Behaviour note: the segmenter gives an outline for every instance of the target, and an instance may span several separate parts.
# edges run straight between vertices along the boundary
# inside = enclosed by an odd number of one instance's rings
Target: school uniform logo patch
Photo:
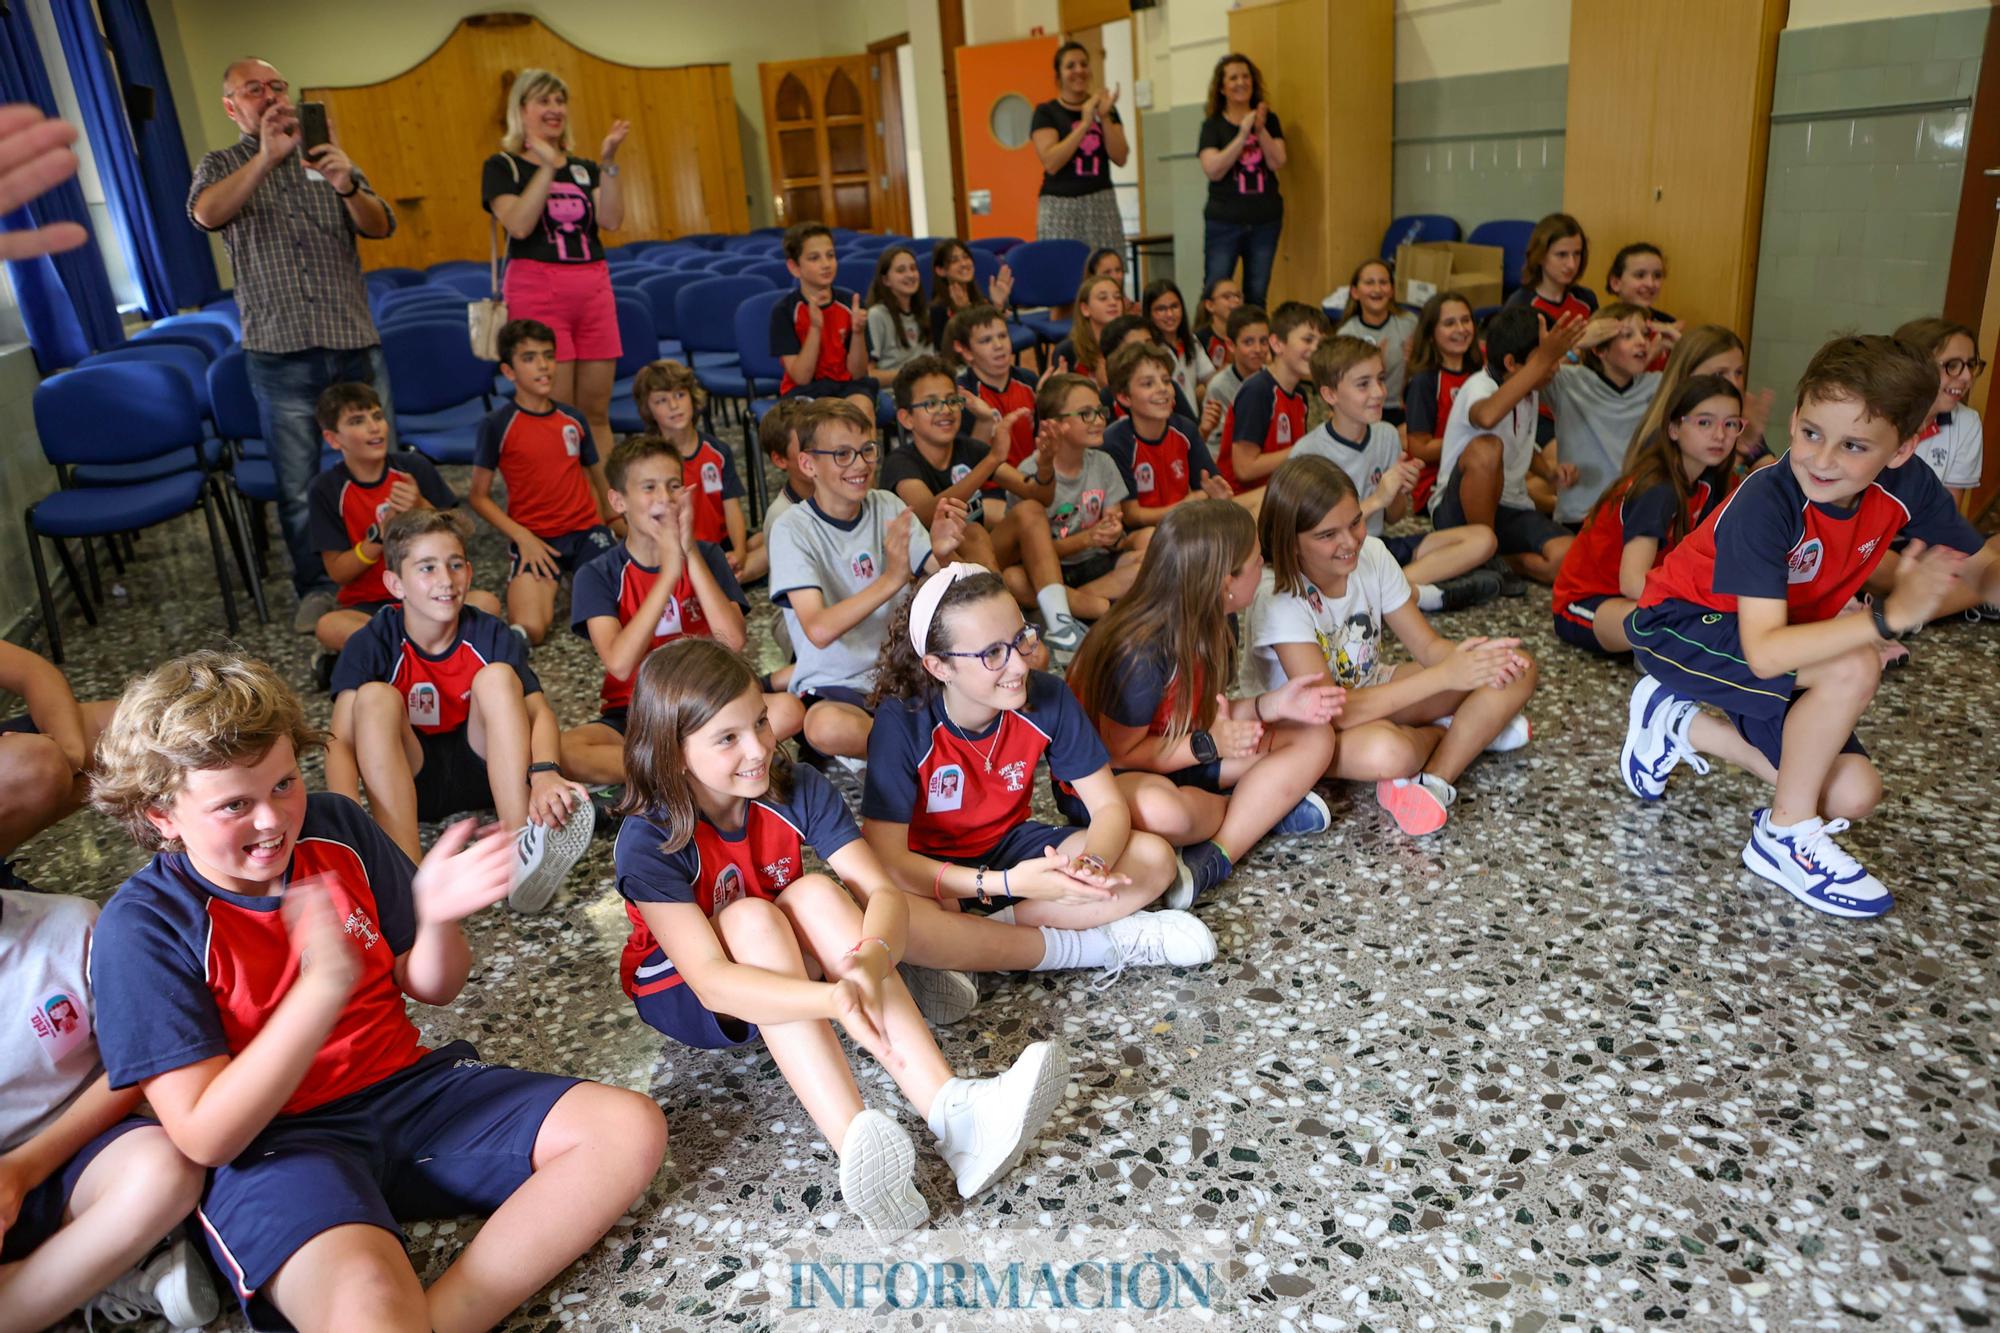
[[[679,635],[682,631],[682,614],[679,599],[670,597],[664,607],[655,628],[655,637],[663,638]]]
[[[1879,544],[1880,538],[1871,538],[1857,549],[1857,558],[1865,559],[1872,555]]]
[[[440,724],[440,699],[436,687],[427,682],[414,685],[406,699],[408,721],[414,726],[436,726]]]
[[[1824,555],[1823,544],[1818,538],[1810,538],[1794,549],[1788,557],[1787,564],[1788,568],[1787,583],[1793,585],[1810,583],[1819,573]]]
[[[1290,417],[1281,413],[1276,417],[1276,443],[1281,447],[1290,445],[1292,441],[1292,423]]]
[[[567,455],[573,458],[580,456],[581,433],[578,427],[573,424],[566,423],[562,428],[562,438]]]
[[[733,864],[723,866],[716,879],[713,894],[713,914],[718,913],[745,896],[743,877],[738,867]]]
[[[1023,791],[1026,785],[1028,767],[1025,761],[1014,761],[1003,765],[997,772],[1011,794]]]
[[[56,990],[29,1010],[28,1021],[40,1050],[51,1065],[56,1065],[90,1038],[90,1025],[77,1001],[66,993]]]
[[[1143,492],[1154,490],[1154,469],[1150,463],[1141,462],[1134,467],[1134,476],[1138,489]]]
[[[854,556],[851,561],[850,566],[852,574],[858,579],[871,580],[876,576],[876,566],[872,553],[863,551]]]
[[[963,481],[970,475],[971,466],[961,463],[953,466],[950,471],[951,482],[955,485]]]
[[[710,494],[720,493],[724,487],[720,466],[713,462],[704,462],[699,470],[703,492]]]
[[[933,813],[955,811],[961,808],[964,796],[964,782],[962,769],[956,765],[948,765],[936,771],[928,783],[926,806],[927,811]]]
[[[790,856],[784,856],[762,867],[761,872],[774,889],[782,890],[797,876],[794,858]]]

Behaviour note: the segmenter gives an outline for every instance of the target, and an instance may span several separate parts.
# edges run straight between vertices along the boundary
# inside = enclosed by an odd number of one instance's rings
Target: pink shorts
[[[606,263],[563,264],[513,258],[505,269],[503,289],[510,320],[533,319],[548,325],[556,335],[556,361],[616,361],[622,352],[615,300]]]

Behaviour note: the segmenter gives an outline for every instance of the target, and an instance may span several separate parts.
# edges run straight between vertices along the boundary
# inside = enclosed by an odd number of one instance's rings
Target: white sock
[[[1443,593],[1437,585],[1425,583],[1417,586],[1417,603],[1420,611],[1429,612],[1441,610],[1443,606]]]
[[[1108,964],[1112,946],[1111,938],[1102,927],[1075,930],[1040,927],[1045,956],[1030,971],[1066,970],[1103,967]]]
[[[1045,625],[1052,628],[1074,619],[1068,601],[1066,588],[1059,583],[1041,588],[1036,595],[1037,605],[1042,614]]]

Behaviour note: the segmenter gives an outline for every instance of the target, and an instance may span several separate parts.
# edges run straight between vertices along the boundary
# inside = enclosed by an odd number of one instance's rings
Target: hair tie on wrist
[[[910,640],[920,658],[926,655],[928,635],[940,602],[953,583],[959,579],[984,572],[983,566],[960,562],[953,562],[926,579],[913,596],[909,625]]]

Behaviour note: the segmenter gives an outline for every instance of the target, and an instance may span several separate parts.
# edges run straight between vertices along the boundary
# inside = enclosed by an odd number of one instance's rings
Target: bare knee
[[[664,1158],[669,1132],[661,1107],[649,1097],[633,1091],[593,1082],[582,1082],[574,1086],[556,1102],[536,1139],[533,1164],[540,1170],[553,1157],[572,1148],[612,1153],[629,1168],[633,1198],[642,1193]]]
[[[1177,789],[1169,781],[1163,779],[1144,783],[1128,793],[1135,827],[1173,839],[1187,834],[1192,829],[1192,818],[1185,802]]]
[[[119,1209],[147,1215],[166,1229],[191,1213],[199,1200],[206,1178],[206,1171],[182,1154],[162,1127],[148,1125],[124,1135],[117,1146],[122,1149],[116,1159],[118,1175],[113,1185],[126,1199]]]
[[[406,717],[406,707],[401,693],[390,683],[379,681],[370,681],[359,686],[354,693],[353,713],[357,724],[391,718],[400,721]]]
[[[1425,758],[1406,730],[1393,724],[1369,724],[1344,732],[1340,739],[1340,766],[1343,772],[1356,780],[1410,777],[1419,771]]]
[[[523,685],[519,675],[511,665],[503,662],[494,662],[488,664],[475,673],[471,686],[474,697],[484,705],[497,706],[524,699]]]
[[[1867,818],[1878,807],[1883,793],[1883,784],[1879,773],[1867,759],[1858,755],[1842,755],[1837,759],[1822,799],[1823,813],[1829,817],[1855,821]]]
[[[733,960],[796,976],[804,975],[794,933],[789,921],[775,903],[761,898],[744,898],[726,907],[714,919],[715,926]]]
[[[1879,686],[1882,668],[1879,652],[1871,645],[1852,650],[1825,664],[1814,682],[1814,688],[1828,689],[1847,697],[1865,700],[1873,697]]]
[[[1497,534],[1493,528],[1484,524],[1469,524],[1453,530],[1465,534],[1462,540],[1469,554],[1475,556],[1481,564],[1490,560],[1497,554],[1498,546]]]
[[[1148,832],[1134,832],[1130,836],[1116,869],[1130,878],[1136,887],[1151,892],[1163,890],[1171,884],[1178,875],[1177,855],[1173,847],[1161,837]]]
[[[1494,436],[1482,436],[1469,443],[1457,461],[1457,469],[1469,475],[1496,475],[1500,472],[1502,458],[1500,441]]]
[[[35,810],[60,805],[72,790],[75,776],[61,748],[46,736],[29,734],[12,737],[0,746],[0,803],[10,810]]]
[[[780,895],[780,906],[795,911],[802,910],[820,911],[845,909],[851,912],[856,910],[852,901],[842,887],[827,875],[814,873],[802,876],[783,889]]]

